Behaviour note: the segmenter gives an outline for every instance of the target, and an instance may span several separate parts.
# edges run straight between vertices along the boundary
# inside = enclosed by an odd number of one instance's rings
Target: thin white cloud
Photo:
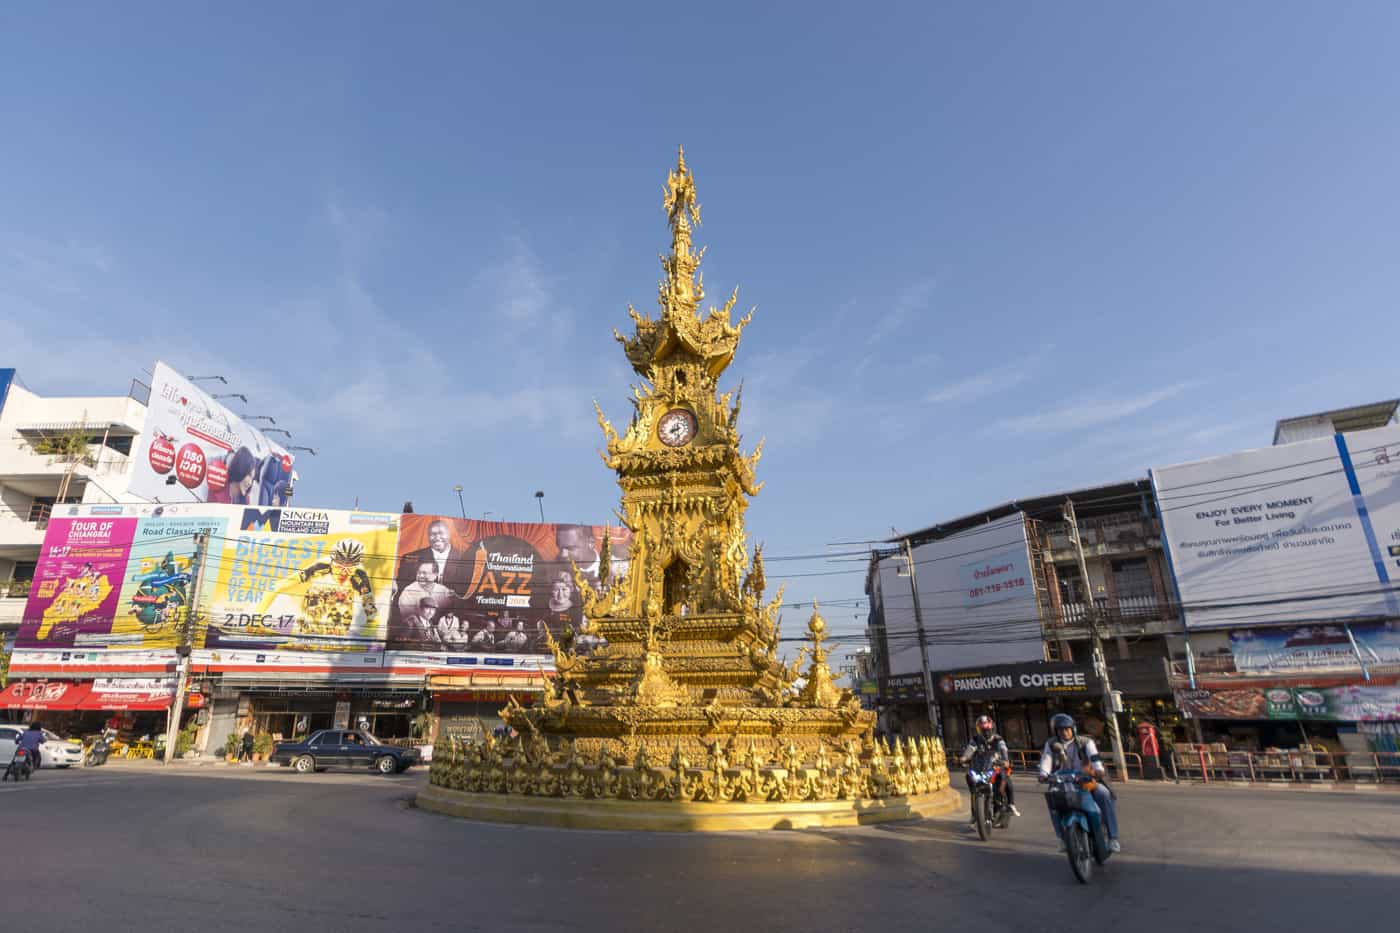
[[[1031,415],[1003,419],[995,425],[996,429],[1012,433],[1053,432],[1073,431],[1110,423],[1140,413],[1181,394],[1193,386],[1193,382],[1181,382],[1137,395],[1098,399],[1087,399],[1073,404]]]
[[[1017,367],[999,367],[937,388],[925,395],[925,402],[932,404],[939,404],[970,401],[1008,390],[1030,378],[1031,370],[1025,366]]]
[[[872,346],[880,342],[900,328],[913,314],[926,308],[933,293],[935,284],[932,279],[926,279],[914,283],[899,293],[884,312],[878,316],[866,339],[867,346]]]

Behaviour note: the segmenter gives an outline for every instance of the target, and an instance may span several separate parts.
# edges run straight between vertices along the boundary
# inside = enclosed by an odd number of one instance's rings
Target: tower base
[[[416,804],[419,808],[464,819],[563,828],[658,832],[704,832],[845,827],[921,819],[953,812],[964,806],[958,793],[949,787],[930,794],[882,799],[805,801],[782,803],[716,803],[632,801],[600,799],[543,797],[467,792],[430,785],[417,795]]]

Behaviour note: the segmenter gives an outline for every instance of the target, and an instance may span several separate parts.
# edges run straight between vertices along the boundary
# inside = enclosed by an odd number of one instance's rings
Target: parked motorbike
[[[34,769],[34,753],[27,749],[21,748],[16,748],[12,759],[0,780],[13,780],[17,782],[22,779],[28,781]]]
[[[979,837],[983,841],[989,840],[992,829],[1004,829],[1008,827],[1012,815],[1005,796],[996,792],[995,783],[1000,773],[1005,769],[1005,765],[998,765],[989,770],[983,771],[969,769],[968,774],[972,782],[972,809]]]
[[[1071,868],[1076,879],[1084,885],[1090,882],[1095,864],[1104,865],[1112,855],[1101,811],[1091,794],[1097,783],[1092,776],[1069,770],[1055,772],[1050,776],[1047,797],[1056,820],[1062,831]]]

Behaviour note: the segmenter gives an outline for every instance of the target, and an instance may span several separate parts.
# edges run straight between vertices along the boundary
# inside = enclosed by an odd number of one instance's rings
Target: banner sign
[[[192,565],[196,549],[195,534],[207,529],[215,541],[226,529],[229,517],[216,506],[85,505],[64,507],[65,514],[50,519],[16,644],[27,649],[65,648],[146,652],[173,649],[179,642],[185,609],[192,598]],[[197,624],[192,632],[194,645],[202,640]]]
[[[270,506],[287,505],[293,492],[293,456],[162,361],[155,362],[145,428],[131,462],[130,493],[155,501],[183,502],[192,498],[201,502]]]
[[[204,646],[209,649],[360,652],[380,651],[385,636],[400,515],[292,508],[272,509],[242,508],[234,529],[213,548],[205,572],[214,582],[201,613],[208,618]]]
[[[1042,662],[1036,663],[992,666],[954,671],[937,672],[933,676],[936,694],[943,700],[953,702],[1012,699],[1038,699],[1056,696],[1092,696],[1101,692],[1100,682],[1090,668],[1063,662]]]
[[[1166,543],[1189,628],[1232,628],[1400,615],[1400,602],[1394,589],[1400,582],[1400,425],[1276,446],[1151,471]]]
[[[1250,687],[1221,690],[1176,690],[1176,704],[1187,717],[1210,719],[1363,721],[1400,721],[1400,686],[1349,686],[1323,688],[1301,687]]]
[[[571,568],[576,565],[588,583],[598,586],[603,534],[609,534],[613,579],[626,573],[631,535],[625,528],[606,529],[598,526],[489,522],[409,513],[402,516],[387,645],[389,650],[434,650],[452,653],[547,654],[545,631],[557,636],[567,626],[578,627],[582,619],[581,598]]]
[[[1367,666],[1400,666],[1400,622],[1351,623],[1351,639],[1344,625],[1318,625],[1289,629],[1248,629],[1231,631],[1229,637],[1236,670],[1246,673],[1276,673],[1298,671],[1358,670],[1363,659]]]
[[[930,663],[943,669],[1044,660],[1044,648],[1025,531],[1024,515],[1018,513],[995,523],[916,546],[913,553],[924,626],[931,630],[953,634],[930,643]],[[884,626],[888,632],[912,632],[916,630],[909,572],[902,557],[881,558],[878,581]],[[912,639],[901,639],[901,647],[892,647],[889,668],[892,676],[922,671],[920,648]]]
[[[135,518],[93,516],[82,518],[50,518],[16,643],[17,647],[28,648],[89,644],[110,631],[115,618],[137,522]]]

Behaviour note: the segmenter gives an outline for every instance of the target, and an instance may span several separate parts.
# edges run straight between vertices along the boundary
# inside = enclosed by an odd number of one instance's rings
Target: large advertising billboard
[[[214,581],[200,613],[207,618],[205,648],[298,651],[371,652],[380,650],[384,642],[398,536],[399,514],[291,508],[247,508],[237,510],[237,525],[214,543],[204,573]]]
[[[238,505],[283,506],[289,504],[293,485],[293,457],[281,446],[269,440],[261,431],[243,421],[211,396],[162,361],[155,362],[145,428],[132,461],[132,472],[128,487],[132,494],[154,501],[177,502],[195,501]]]
[[[410,513],[402,516],[387,646],[390,651],[466,651],[503,654],[548,654],[545,632],[557,636],[566,625],[577,628],[581,620],[581,597],[571,569],[576,565],[587,582],[598,585],[603,536],[608,534],[613,578],[625,574],[630,550],[630,533],[626,529],[579,525],[490,522]]]
[[[1044,660],[1044,651],[1023,515],[1019,513],[1009,518],[916,547],[913,551],[920,606],[927,638],[930,667],[938,669],[966,669],[992,665]],[[910,578],[902,558],[881,560],[879,580],[892,676],[922,671]]]
[[[1166,543],[1189,628],[1232,628],[1257,625],[1280,625],[1400,615],[1392,577],[1400,563],[1400,429],[1394,426],[1250,451],[1152,470]]]
[[[62,506],[51,520],[16,643],[25,663],[62,665],[148,663],[174,656],[188,607],[198,603],[189,638],[198,663],[223,667],[324,669],[505,667],[548,666],[548,656],[545,634],[580,625],[582,600],[571,570],[576,565],[588,583],[599,583],[604,534],[608,536],[613,579],[626,574],[631,533],[599,526],[485,522],[411,514],[190,503]],[[204,562],[198,568],[197,534],[208,533]]]
[[[22,649],[83,649],[142,652],[172,649],[179,643],[183,611],[193,597],[192,584],[197,532],[209,530],[213,542],[223,535],[230,517],[217,506],[86,505],[65,507],[50,520],[16,643]],[[196,625],[192,640],[198,645],[203,634]]]

